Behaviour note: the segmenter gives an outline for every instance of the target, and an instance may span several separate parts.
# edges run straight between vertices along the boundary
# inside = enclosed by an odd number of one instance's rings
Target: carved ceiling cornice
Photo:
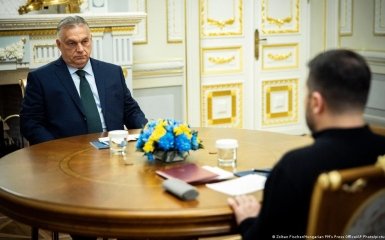
[[[40,15],[26,15],[16,16],[13,18],[0,18],[0,31],[11,31],[32,30],[55,29],[59,21],[63,18],[75,14],[44,14]],[[146,18],[146,13],[138,12],[131,12],[129,13],[119,13],[97,14],[76,14],[85,18],[91,28],[106,27],[120,27],[135,26],[142,20]]]

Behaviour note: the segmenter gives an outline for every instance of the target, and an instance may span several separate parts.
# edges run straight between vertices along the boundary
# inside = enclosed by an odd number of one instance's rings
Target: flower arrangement
[[[169,119],[158,119],[157,121],[153,120],[148,122],[142,130],[140,134],[136,146],[136,150],[144,152],[145,157],[146,155],[149,160],[153,160],[155,155],[155,158],[161,158],[158,153],[176,152],[179,157],[179,161],[185,158],[190,150],[196,150],[203,148],[202,141],[198,137],[198,132],[191,129],[187,123],[183,123],[175,120]]]

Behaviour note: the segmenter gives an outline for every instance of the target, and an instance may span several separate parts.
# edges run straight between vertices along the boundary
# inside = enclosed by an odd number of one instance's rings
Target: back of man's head
[[[341,50],[330,50],[320,54],[308,63],[309,71],[308,88],[310,92],[317,91],[323,96],[330,110],[335,113],[349,111],[363,111],[367,101],[371,78],[371,72],[364,58],[358,54],[348,50],[339,49]]]

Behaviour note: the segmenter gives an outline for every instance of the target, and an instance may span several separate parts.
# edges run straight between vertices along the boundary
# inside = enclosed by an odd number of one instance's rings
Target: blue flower
[[[195,132],[192,133],[191,146],[192,150],[196,150],[200,148],[200,144],[197,134],[196,130]]]
[[[189,125],[173,119],[158,119],[157,121],[153,120],[148,122],[141,132],[138,138],[136,145],[137,150],[144,152],[144,155],[147,156],[148,160],[154,160],[154,153],[158,151],[176,151],[180,156],[185,155],[191,150],[197,150],[204,147],[203,146],[198,136],[198,132],[190,129]]]
[[[178,148],[178,151],[185,152],[191,150],[191,143],[190,138],[189,140],[185,134],[180,134],[182,135],[178,135],[175,139],[175,145],[177,150]]]
[[[161,150],[166,151],[167,151],[174,148],[174,134],[173,136],[172,132],[167,132],[164,136],[160,138],[158,142],[158,146]]]

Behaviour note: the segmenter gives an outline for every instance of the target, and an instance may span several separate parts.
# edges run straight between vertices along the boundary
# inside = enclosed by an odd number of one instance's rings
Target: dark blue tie
[[[90,86],[86,78],[85,77],[86,72],[82,70],[80,70],[76,71],[76,73],[80,78],[80,83],[79,87],[81,100],[84,108],[87,122],[88,129],[88,133],[94,133],[101,132],[103,131],[99,114]]]

